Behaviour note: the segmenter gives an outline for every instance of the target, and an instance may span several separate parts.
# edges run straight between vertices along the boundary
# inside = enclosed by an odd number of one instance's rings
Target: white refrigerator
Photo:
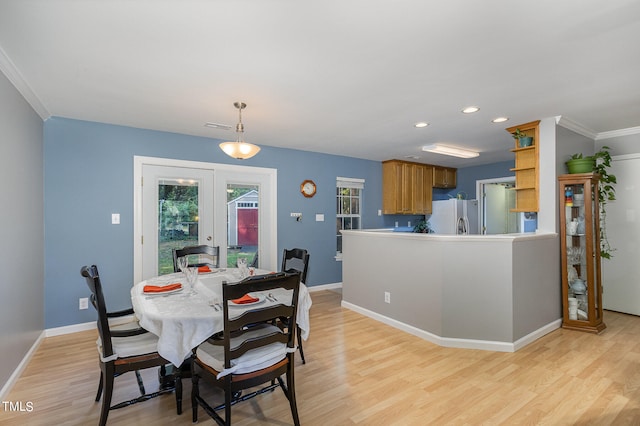
[[[432,230],[436,234],[458,234],[463,235],[479,233],[478,217],[479,217],[477,200],[468,200],[451,199],[447,200],[438,200],[432,202],[432,213],[428,221]]]

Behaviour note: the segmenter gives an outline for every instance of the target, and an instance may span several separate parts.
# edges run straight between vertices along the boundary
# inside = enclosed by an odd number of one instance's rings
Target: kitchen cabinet
[[[427,214],[431,213],[432,190],[432,166],[399,160],[389,160],[383,162],[383,214]]]
[[[539,142],[539,120],[532,122],[512,127],[505,129],[512,134],[518,129],[524,134],[533,138],[533,140],[530,146],[520,147],[518,139],[514,139],[515,143],[515,147],[511,150],[515,156],[515,167],[509,170],[515,172],[515,178],[516,204],[515,208],[511,209],[512,212],[537,212],[539,209],[539,154],[538,150]]]
[[[443,167],[437,166],[433,166],[433,188],[455,188],[457,184],[456,179],[457,173],[457,169],[453,168]]]
[[[591,173],[562,175],[558,177],[560,201],[560,233],[562,264],[562,278],[563,328],[598,333],[606,328],[603,318],[600,246],[599,193],[599,175]]]
[[[415,173],[415,198],[414,211],[418,214],[430,214],[432,211],[432,166],[419,164],[416,164]]]

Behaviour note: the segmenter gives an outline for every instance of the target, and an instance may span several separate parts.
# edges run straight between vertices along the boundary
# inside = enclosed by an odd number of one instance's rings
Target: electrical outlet
[[[79,301],[79,310],[84,310],[88,309],[88,298],[80,298]]]
[[[385,303],[389,303],[390,305],[390,292],[384,292],[384,299]]]

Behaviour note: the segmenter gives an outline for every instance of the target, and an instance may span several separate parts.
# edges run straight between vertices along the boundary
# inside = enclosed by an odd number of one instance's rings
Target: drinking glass
[[[184,272],[185,268],[187,268],[188,264],[188,256],[178,257],[178,264],[180,271]]]
[[[188,290],[189,290],[189,294],[196,294],[194,287],[197,280],[198,274],[198,268],[196,267],[187,267],[183,269],[183,273],[184,273],[186,278]]]

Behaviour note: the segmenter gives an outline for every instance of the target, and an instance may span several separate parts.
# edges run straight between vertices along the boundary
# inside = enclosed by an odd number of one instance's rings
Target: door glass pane
[[[173,260],[172,249],[194,245],[198,245],[198,224],[199,220],[198,213],[198,182],[194,180],[172,179],[161,179],[158,184],[158,275],[173,273]]]
[[[259,203],[259,186],[255,185],[239,184],[231,183],[227,185],[227,239],[228,243],[227,252],[227,267],[236,267],[238,258],[245,258],[248,265],[259,266],[258,252],[259,244],[259,220],[260,216]]]

